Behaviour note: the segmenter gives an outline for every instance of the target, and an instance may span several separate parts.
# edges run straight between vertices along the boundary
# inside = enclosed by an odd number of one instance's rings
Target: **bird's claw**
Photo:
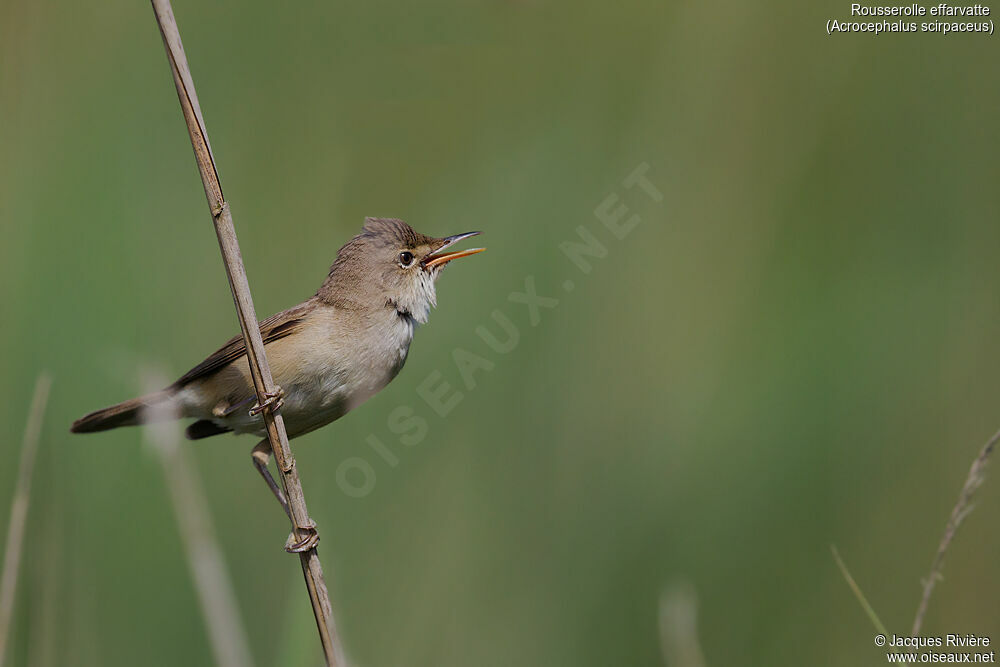
[[[283,390],[280,386],[276,386],[272,392],[264,392],[265,399],[263,403],[256,403],[249,411],[249,416],[254,417],[263,412],[266,408],[270,408],[273,412],[278,410],[282,407],[285,394]]]
[[[289,553],[300,553],[308,551],[316,547],[320,538],[315,523],[310,520],[310,525],[306,527],[301,527],[291,533],[286,541],[285,550]]]

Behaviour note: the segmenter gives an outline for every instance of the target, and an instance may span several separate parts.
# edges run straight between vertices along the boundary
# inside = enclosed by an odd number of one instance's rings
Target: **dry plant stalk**
[[[192,575],[195,582],[216,664],[222,667],[252,667],[254,663],[249,649],[247,637],[239,616],[238,606],[227,569],[210,520],[205,511],[206,503],[196,468],[187,453],[175,439],[163,439],[153,435],[155,448],[159,456],[169,490]]]
[[[699,641],[697,627],[697,598],[694,586],[687,582],[679,582],[661,594],[659,609],[659,626],[662,656],[666,667],[706,667],[706,661]]]
[[[208,504],[198,470],[181,442],[175,421],[177,414],[162,414],[151,418],[147,433],[149,441],[161,464],[176,517],[180,534],[195,585],[216,663],[220,667],[253,667],[254,663],[230,576],[207,509]],[[165,385],[159,378],[150,377],[144,383],[151,392]]]
[[[267,360],[229,207],[224,197],[194,86],[176,23],[169,0],[152,0],[152,4],[170,64],[175,84],[213,220],[246,346],[248,360],[259,405],[264,406],[263,419],[292,517],[293,529],[298,540],[304,537],[299,529],[312,525],[306,506],[302,488],[281,415],[270,407],[267,397],[273,395],[275,387]],[[333,666],[346,664],[334,624],[329,596],[317,550],[313,548],[300,554],[302,568],[328,665]]]
[[[40,520],[48,529],[46,545],[37,562],[37,566],[44,575],[38,590],[33,592],[32,603],[33,610],[28,622],[27,643],[29,647],[27,667],[51,667],[66,663],[65,655],[61,655],[62,649],[72,644],[69,634],[61,623],[60,613],[70,594],[66,591],[65,572],[66,562],[64,557],[65,537],[63,530],[63,514],[62,501],[54,494],[48,505],[46,513]]]
[[[27,514],[29,507],[32,473],[45,409],[52,380],[45,372],[37,378],[22,444],[22,449],[5,550],[2,577],[0,581],[0,665],[3,665],[12,616]]]
[[[984,446],[972,464],[958,500],[951,513],[928,576],[923,582],[923,594],[917,610],[911,633],[914,636],[919,635],[933,589],[940,578],[945,554],[963,520],[973,508],[971,501],[976,491],[983,482],[985,468],[994,448],[1000,440],[999,430]]]

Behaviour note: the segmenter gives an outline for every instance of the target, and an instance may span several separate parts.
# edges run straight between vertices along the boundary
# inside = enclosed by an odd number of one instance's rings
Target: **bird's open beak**
[[[485,250],[485,248],[475,248],[466,250],[451,252],[440,252],[447,248],[467,238],[480,234],[481,232],[475,231],[451,236],[444,238],[442,244],[435,253],[426,257],[423,262],[425,268],[429,269],[437,266],[441,266],[455,259],[476,254]]]

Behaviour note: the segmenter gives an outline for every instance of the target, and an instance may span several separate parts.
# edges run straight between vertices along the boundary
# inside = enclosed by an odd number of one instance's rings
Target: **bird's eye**
[[[405,268],[411,265],[413,261],[414,257],[412,253],[408,251],[404,251],[400,253],[398,257],[400,265]]]

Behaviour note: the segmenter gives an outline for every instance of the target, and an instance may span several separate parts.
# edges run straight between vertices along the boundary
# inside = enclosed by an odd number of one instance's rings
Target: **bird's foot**
[[[263,412],[266,408],[270,408],[272,412],[278,410],[282,407],[285,394],[283,390],[280,386],[276,386],[272,392],[264,392],[265,399],[263,403],[257,403],[249,410],[249,414],[252,418]]]
[[[315,523],[310,518],[308,526],[298,528],[290,534],[286,542],[285,549],[288,553],[300,553],[308,551],[316,547],[320,539]]]

